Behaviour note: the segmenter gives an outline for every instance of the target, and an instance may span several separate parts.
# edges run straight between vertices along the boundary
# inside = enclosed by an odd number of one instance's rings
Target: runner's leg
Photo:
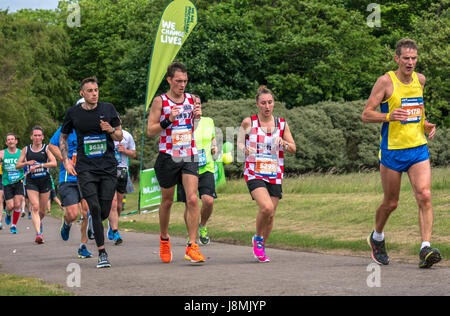
[[[281,198],[270,196],[271,199],[273,207],[273,213],[269,217],[267,225],[263,231],[263,234],[265,242],[268,240],[270,235],[273,228],[274,218],[277,206],[280,199]]]
[[[271,218],[273,218],[275,210],[275,207],[267,189],[262,187],[258,187],[251,192],[251,195],[258,205],[259,209],[256,219],[256,235],[262,237],[266,239],[265,233],[267,233],[267,229],[270,225]]]
[[[392,212],[397,208],[398,204],[401,182],[402,173],[393,170],[388,168],[381,164],[380,165],[380,172],[382,185],[384,193],[384,198],[381,204],[376,211],[375,229],[377,233],[382,233],[389,217]]]
[[[171,206],[172,208],[174,194],[175,190],[175,186],[172,187],[167,189],[161,187],[161,203],[159,209],[159,217],[161,236],[164,240],[165,239],[169,238],[168,231],[169,224],[170,218]]]
[[[426,241],[430,242],[431,240],[433,221],[433,213],[431,199],[431,169],[429,160],[424,161],[414,165],[408,170],[408,174],[419,208],[419,220],[422,242]]]
[[[41,220],[39,212],[39,192],[37,191],[31,190],[27,190],[27,195],[30,203],[32,207],[32,222],[36,232],[38,235],[40,232],[40,228]]]
[[[198,185],[198,176],[193,175],[189,174],[182,174],[183,187],[184,187],[186,195],[186,216],[187,228],[190,242],[195,242],[197,237],[198,226],[200,214],[199,215],[198,199],[197,195]]]

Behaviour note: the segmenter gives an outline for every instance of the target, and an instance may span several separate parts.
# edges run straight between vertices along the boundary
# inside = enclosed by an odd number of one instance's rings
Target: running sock
[[[430,242],[426,241],[424,241],[423,243],[422,241],[421,250],[425,247],[431,247],[431,246]]]
[[[99,249],[98,251],[100,256],[103,252],[104,253],[106,254],[106,250],[104,249]]]
[[[376,241],[380,242],[384,240],[384,232],[380,233],[376,232],[376,230],[374,230],[373,235],[373,239]]]
[[[14,210],[13,212],[13,216],[12,225],[15,226],[16,226],[21,214],[21,210],[20,209],[18,210]]]

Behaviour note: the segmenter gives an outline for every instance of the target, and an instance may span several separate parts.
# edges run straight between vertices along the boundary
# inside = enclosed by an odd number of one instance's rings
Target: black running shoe
[[[384,240],[380,242],[377,241],[373,239],[373,232],[368,236],[367,241],[371,249],[371,254],[372,258],[377,264],[382,265],[388,265],[390,261],[385,246],[385,242]]]
[[[420,260],[419,264],[419,268],[430,268],[435,264],[441,261],[441,255],[438,249],[429,247],[425,247],[421,249],[419,256]]]
[[[97,267],[98,269],[105,268],[111,268],[111,265],[108,259],[108,254],[107,256],[106,252],[104,252],[100,254],[99,255]]]

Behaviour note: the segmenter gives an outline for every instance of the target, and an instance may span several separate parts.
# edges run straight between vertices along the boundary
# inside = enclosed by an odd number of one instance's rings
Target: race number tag
[[[31,178],[38,178],[43,177],[47,175],[47,169],[43,167],[39,167],[34,170],[34,172],[31,172]],[[40,165],[40,163],[36,163],[35,165]]]
[[[424,107],[423,98],[419,97],[420,98],[403,98],[401,99],[401,103],[402,109],[406,110],[408,113],[408,119],[405,121],[400,122],[403,124],[413,123],[417,123],[421,121],[423,115],[424,109]]]
[[[204,167],[207,163],[206,153],[204,149],[202,149],[198,151],[198,155],[199,167]]]
[[[107,146],[106,135],[95,135],[93,136],[85,136],[83,139],[84,149],[84,153],[86,157],[90,158],[103,156],[107,149]]]
[[[172,129],[172,139],[173,149],[189,148],[191,147],[192,135],[192,126],[193,125],[190,124],[186,125],[181,125],[173,126]]]
[[[255,159],[256,157],[255,170],[255,175],[271,178],[276,178],[277,176],[277,168],[278,166],[277,155],[265,154],[257,153]]]
[[[122,154],[118,151],[118,147],[115,147],[115,157],[119,165],[122,161]]]
[[[20,178],[20,174],[18,170],[14,170],[12,171],[8,171],[8,180],[10,183],[14,183]]]

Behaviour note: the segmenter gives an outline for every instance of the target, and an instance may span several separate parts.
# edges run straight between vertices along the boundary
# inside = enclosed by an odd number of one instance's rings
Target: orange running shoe
[[[189,262],[196,263],[205,262],[205,258],[204,257],[199,251],[199,247],[196,243],[192,243],[191,246],[186,246],[186,248],[185,259],[191,261]]]
[[[160,256],[161,260],[165,263],[170,263],[172,260],[172,254],[170,240],[165,241],[161,239],[161,234],[160,237]]]

